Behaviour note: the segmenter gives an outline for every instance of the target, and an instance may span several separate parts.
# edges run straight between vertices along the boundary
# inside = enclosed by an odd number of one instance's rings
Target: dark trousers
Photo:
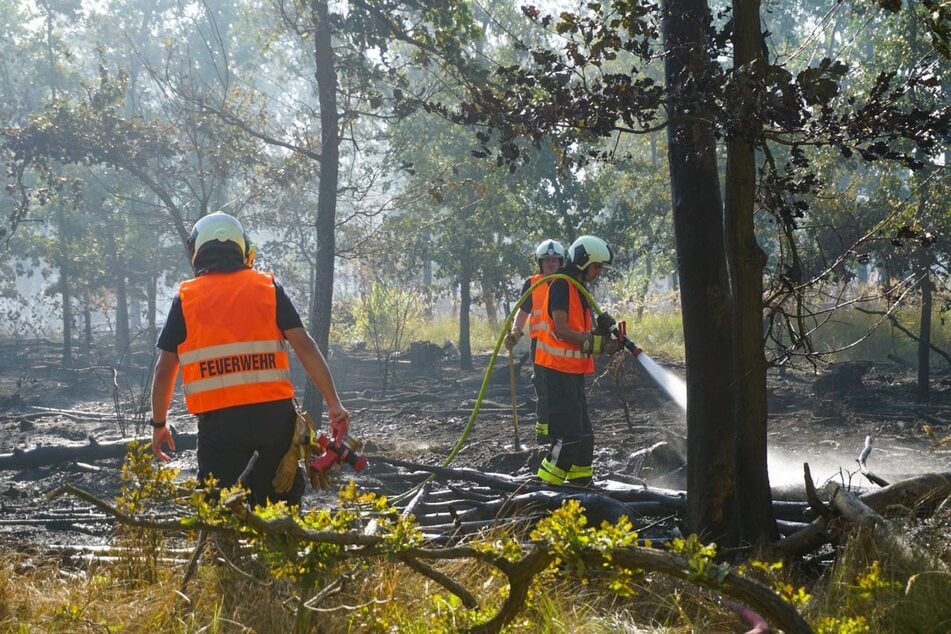
[[[585,484],[591,482],[594,448],[593,431],[588,412],[585,389],[585,375],[565,373],[547,368],[546,376],[548,393],[550,449],[539,470],[539,477],[549,482],[558,484],[558,480],[576,484]]]
[[[532,338],[531,345],[531,355],[533,366],[532,382],[536,393],[536,415],[537,423],[543,425],[547,428],[549,416],[548,398],[548,394],[546,378],[546,372],[547,368],[534,364],[535,353],[535,349],[537,345],[537,340]]]
[[[304,489],[303,475],[299,473],[290,492],[282,495],[275,492],[271,482],[282,458],[289,448],[295,424],[295,410],[292,400],[286,399],[220,409],[198,415],[197,452],[199,481],[204,481],[210,474],[217,478],[220,489],[234,485],[255,451],[260,455],[245,483],[252,492],[252,505],[264,505],[269,500],[273,502],[282,500],[293,505],[299,505]]]

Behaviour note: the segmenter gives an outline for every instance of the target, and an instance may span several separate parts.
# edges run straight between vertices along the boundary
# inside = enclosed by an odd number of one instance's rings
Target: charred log
[[[149,437],[144,437],[103,442],[99,442],[90,437],[89,442],[83,445],[42,446],[27,450],[17,449],[10,453],[0,454],[0,470],[15,470],[40,467],[55,464],[73,462],[91,462],[96,460],[122,458],[127,454],[129,446],[132,442],[148,444],[152,441]],[[173,432],[177,451],[195,449],[197,441],[197,434],[181,434]]]
[[[880,513],[895,505],[910,509],[916,509],[929,504],[937,504],[951,496],[951,472],[936,474],[927,474],[898,482],[877,490],[858,496],[859,500],[874,511]],[[827,518],[819,518],[811,523],[808,527],[775,543],[774,547],[785,556],[798,557],[815,550],[829,541],[828,522]]]

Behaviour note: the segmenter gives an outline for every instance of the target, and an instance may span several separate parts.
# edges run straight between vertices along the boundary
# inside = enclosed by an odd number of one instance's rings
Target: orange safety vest
[[[277,303],[273,276],[250,269],[244,269],[231,273],[209,273],[181,283],[179,293],[186,329],[186,339],[177,349],[182,371],[186,407],[192,415],[228,407],[291,398],[295,395],[290,379],[288,344],[277,324]]]
[[[531,339],[538,339],[540,330],[547,328],[548,324],[542,319],[542,311],[547,300],[548,287],[550,286],[550,282],[546,284],[541,284],[532,290],[531,298],[532,300],[532,308],[529,319],[529,335]],[[529,286],[533,285],[546,275],[539,273],[529,277]]]
[[[569,374],[589,374],[594,372],[595,364],[592,355],[581,352],[581,346],[558,338],[555,333],[553,320],[549,311],[549,293],[546,293],[542,308],[542,318],[546,324],[545,328],[540,329],[535,355],[535,364]],[[568,326],[576,331],[588,332],[592,330],[591,311],[583,308],[580,293],[574,285],[566,281],[569,287]]]

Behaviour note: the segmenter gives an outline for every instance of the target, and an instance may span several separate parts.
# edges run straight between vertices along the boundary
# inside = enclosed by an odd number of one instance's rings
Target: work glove
[[[272,481],[275,492],[282,494],[288,493],[293,487],[298,468],[298,463],[302,456],[302,443],[306,443],[309,433],[307,421],[304,415],[298,413],[295,417],[294,429],[289,448],[280,461]]]
[[[317,491],[328,490],[333,486],[333,482],[326,471],[315,471],[311,469],[308,469],[309,478],[312,489]]]
[[[608,335],[612,332],[612,328],[616,327],[616,320],[606,311],[599,314],[596,319],[597,328],[595,330],[596,334]]]
[[[582,344],[582,352],[586,354],[607,354],[612,355],[619,351],[622,347],[622,343],[613,337],[596,334],[593,332],[586,334],[585,340]]]
[[[623,346],[622,342],[613,337],[605,337],[602,346],[602,354],[609,355],[615,354],[621,350]]]
[[[507,350],[511,352],[515,346],[516,346],[523,334],[521,331],[517,331],[513,329],[514,330],[509,331],[504,339],[504,344]]]

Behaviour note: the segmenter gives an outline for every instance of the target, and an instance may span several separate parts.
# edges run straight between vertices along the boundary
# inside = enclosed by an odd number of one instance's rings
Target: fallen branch
[[[425,471],[430,473],[438,479],[450,479],[475,482],[502,491],[513,492],[525,486],[526,482],[517,478],[503,474],[490,474],[473,469],[456,469],[445,467],[418,463],[382,456],[369,456],[371,462],[379,462],[416,471]]]
[[[470,592],[463,586],[450,577],[413,557],[407,555],[399,556],[399,560],[418,573],[435,581],[444,587],[459,598],[467,609],[476,609],[478,606],[478,602]]]
[[[586,511],[589,521],[598,526],[603,520],[614,524],[621,516],[634,517],[650,514],[657,515],[660,510],[660,504],[653,502],[622,503],[608,496],[593,492],[583,493],[572,493],[541,490],[520,494],[508,499],[499,499],[492,502],[477,503],[475,507],[457,512],[457,516],[461,521],[470,520],[489,519],[542,510],[552,512],[558,509],[568,500],[576,500]]]
[[[61,525],[68,525],[78,523],[113,522],[114,518],[108,515],[69,517],[68,516],[52,518],[25,518],[4,520],[0,520],[0,526],[43,526],[56,528]]]
[[[148,445],[152,438],[143,436],[138,438],[127,438],[113,441],[99,442],[92,438],[85,445],[72,445],[42,446],[27,450],[15,449],[12,453],[0,454],[0,470],[18,470],[71,462],[90,462],[104,459],[123,458],[127,453],[130,444],[134,442]],[[197,442],[197,434],[173,433],[177,451],[195,449]]]
[[[749,606],[789,634],[810,634],[814,632],[797,611],[766,586],[729,570],[707,575],[696,575],[688,561],[678,555],[637,546],[626,546],[606,553],[590,548],[581,548],[575,555],[592,569],[600,569],[607,565],[664,574],[709,588]],[[523,555],[516,560],[484,549],[461,546],[446,548],[410,547],[396,554],[397,559],[438,584],[459,598],[467,607],[476,608],[479,602],[462,585],[424,562],[471,559],[499,569],[508,580],[509,590],[502,606],[492,618],[472,628],[475,633],[497,633],[518,614],[523,607],[534,577],[549,568],[559,557],[545,542],[532,542],[524,546]],[[252,512],[248,505],[246,491],[237,491],[222,502],[236,517],[259,534],[288,537],[300,541],[349,546],[340,556],[350,558],[393,557],[392,546],[382,537],[351,531],[346,533],[306,529],[291,516],[266,519]],[[68,492],[112,515],[122,523],[137,527],[161,530],[183,530],[184,520],[156,521],[148,517],[131,516],[117,510],[113,505],[71,485],[65,485],[50,493],[51,498]],[[187,529],[223,531],[235,535],[235,530],[188,520]]]
[[[867,467],[866,461],[872,450],[872,443],[871,436],[866,435],[865,444],[857,459],[861,473],[871,482],[880,486],[888,486],[889,482],[882,478],[870,472]]]
[[[429,482],[425,482],[418,492],[402,511],[402,516],[405,518],[416,513],[417,510],[424,504],[425,500],[429,493],[431,486]]]
[[[703,575],[696,575],[691,572],[687,561],[676,555],[656,550],[633,546],[615,550],[609,554],[611,565],[620,565],[626,568],[658,572],[703,586],[728,596],[750,607],[769,621],[788,634],[814,634],[814,630],[793,607],[765,585],[737,574],[732,571],[727,571],[720,581],[718,577]],[[594,551],[586,551],[582,560],[591,565],[604,565],[606,561],[603,555]]]
[[[65,409],[46,407],[42,406],[30,405],[30,409],[36,410],[44,415],[48,415],[52,414],[59,415],[77,417],[81,417],[88,420],[113,420],[117,418],[114,413],[107,414],[100,412],[92,412],[80,410]]]
[[[43,552],[53,553],[65,556],[70,556],[76,554],[91,554],[104,556],[119,557],[123,555],[141,555],[141,549],[127,546],[84,544],[44,544],[42,547]],[[162,549],[165,554],[184,555],[192,553],[191,549],[166,547]]]
[[[860,498],[837,483],[830,483],[831,494],[830,503],[842,516],[858,529],[870,535],[876,546],[877,552],[888,552],[893,565],[900,569],[916,570],[933,568],[937,563],[930,553],[906,539],[893,527],[891,523],[863,502]]]
[[[490,528],[495,529],[507,529],[528,526],[547,516],[547,514],[532,514],[512,518],[471,521],[454,521],[450,523],[438,524],[421,527],[425,529],[424,534],[431,536],[438,534],[444,537],[455,537],[473,535]]]
[[[482,501],[466,498],[435,501],[426,501],[422,503],[421,507],[426,510],[422,512],[441,512],[462,507],[470,508],[487,503],[492,503],[497,501],[497,497],[486,501]]]
[[[159,516],[138,516],[130,515],[119,510],[113,505],[84,490],[69,484],[64,484],[50,492],[46,496],[47,500],[52,500],[67,494],[74,496],[89,503],[95,508],[109,515],[123,524],[135,527],[160,530],[205,530],[237,535],[237,531],[230,528],[197,521],[186,520],[178,517],[166,520],[167,514]]]
[[[906,508],[916,508],[924,504],[943,500],[951,496],[951,472],[936,474],[927,474],[901,481],[862,495],[858,498],[864,504],[879,513],[894,505],[899,505]],[[827,518],[819,518],[811,523],[806,529],[776,542],[773,546],[783,554],[790,557],[799,557],[820,547],[828,541]]]
[[[819,497],[812,479],[811,470],[808,463],[803,463],[805,489],[807,500],[811,509],[821,518],[829,519],[833,516],[830,510]]]

